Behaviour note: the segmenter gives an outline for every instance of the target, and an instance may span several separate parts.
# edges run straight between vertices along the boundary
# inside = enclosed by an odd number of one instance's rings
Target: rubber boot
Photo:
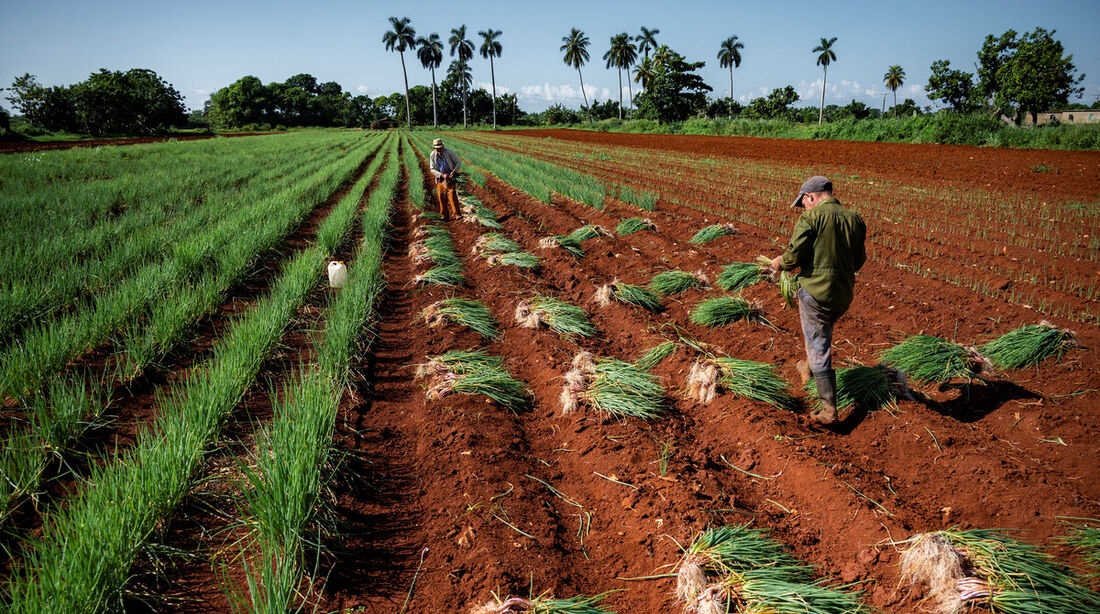
[[[822,407],[814,411],[811,415],[816,422],[823,425],[831,425],[836,423],[838,419],[838,412],[836,406],[836,375],[835,370],[830,369],[813,375]]]

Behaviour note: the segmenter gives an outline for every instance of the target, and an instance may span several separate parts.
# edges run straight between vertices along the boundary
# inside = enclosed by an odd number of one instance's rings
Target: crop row
[[[47,457],[62,454],[83,428],[104,410],[104,390],[130,380],[179,345],[199,317],[212,311],[221,301],[223,294],[253,268],[257,256],[271,249],[317,202],[344,180],[357,163],[351,158],[344,161],[322,160],[323,167],[304,176],[300,185],[287,187],[257,201],[253,207],[240,208],[249,215],[222,215],[222,222],[176,249],[175,255],[129,279],[82,310],[28,330],[24,338],[0,355],[7,395],[23,399],[28,426],[9,430],[0,463],[7,478],[2,485],[4,517],[17,496],[35,493]],[[92,375],[65,370],[64,366],[85,352],[105,342],[110,336],[120,357],[116,373]],[[201,272],[192,269],[196,262],[187,247],[202,249],[207,255]],[[171,283],[170,290],[157,290],[158,284]],[[240,234],[240,226],[253,228],[252,232]]]
[[[298,607],[308,550],[316,547],[316,539],[307,537],[326,485],[325,472],[331,470],[331,450],[338,404],[349,378],[350,363],[360,352],[360,343],[371,338],[369,322],[385,284],[382,261],[391,207],[401,170],[398,159],[398,139],[389,138],[385,161],[360,222],[363,231],[357,255],[342,289],[326,310],[324,334],[316,348],[316,360],[303,366],[283,391],[285,400],[274,403],[274,420],[259,437],[248,474],[247,512],[256,535],[256,557],[242,556],[248,592],[235,597],[247,612],[289,612]],[[384,163],[380,155],[355,188],[346,196],[337,211],[354,213],[370,180],[376,178],[375,170]]]
[[[183,497],[203,452],[245,390],[254,384],[257,370],[308,293],[316,287],[320,272],[329,255],[346,234],[359,199],[344,199],[316,233],[320,242],[289,260],[269,294],[237,322],[214,350],[210,358],[160,397],[160,412],[155,422],[139,433],[135,445],[121,453],[113,463],[93,469],[86,488],[45,519],[41,542],[27,550],[9,585],[12,611],[97,611],[116,601],[128,575],[136,551]],[[361,159],[353,155],[338,168],[358,167]],[[313,208],[316,202],[307,190],[301,194]],[[343,178],[328,184],[332,190]]]
[[[295,134],[290,143],[269,139],[252,145],[229,139],[207,141],[193,146],[171,143],[149,146],[148,151],[126,152],[126,148],[82,149],[41,155],[35,159],[9,155],[0,159],[7,181],[0,185],[0,194],[10,209],[0,226],[0,284],[0,341],[9,341],[21,328],[64,308],[79,308],[82,302],[103,292],[148,263],[163,258],[168,250],[207,226],[218,222],[238,199],[259,200],[265,191],[277,191],[302,180],[314,166],[310,161],[335,159],[349,144],[346,137],[304,140]],[[211,159],[232,158],[234,163],[211,167]],[[162,163],[170,155],[173,164]]]

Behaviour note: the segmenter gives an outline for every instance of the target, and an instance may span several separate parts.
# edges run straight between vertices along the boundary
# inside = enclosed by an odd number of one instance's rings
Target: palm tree
[[[468,91],[473,84],[472,75],[469,69],[468,63],[458,60],[454,60],[449,64],[448,73],[449,77],[455,81],[463,92]],[[465,109],[464,111],[464,126],[465,124]]]
[[[606,69],[614,66],[618,69],[620,102],[619,109],[619,119],[622,119],[622,98],[621,94],[622,76],[622,71],[624,67],[627,71],[628,90],[632,101],[632,90],[630,90],[630,78],[629,69],[637,58],[637,52],[628,34],[626,32],[611,37],[609,51],[602,56],[606,63]]]
[[[437,92],[435,73],[435,69],[439,67],[442,61],[443,55],[443,48],[441,39],[437,33],[432,33],[427,38],[423,37],[418,38],[416,44],[418,45],[417,54],[424,68],[430,69],[432,77],[433,121],[434,128],[438,128]]]
[[[406,67],[403,54],[408,49],[414,47],[416,39],[415,30],[410,24],[409,17],[402,18],[390,17],[389,20],[392,26],[392,30],[386,31],[383,36],[383,40],[386,50],[391,51],[395,50],[400,54],[404,79],[406,99],[407,125],[411,129],[411,110],[409,102],[409,90]]]
[[[643,26],[641,28],[641,34],[635,36],[635,40],[638,44],[638,51],[644,54],[644,58],[649,58],[649,51],[658,49],[658,45],[655,36],[660,33],[660,29],[649,29]]]
[[[730,71],[731,90],[730,117],[732,119],[734,92],[733,70],[741,64],[742,58],[740,52],[744,45],[738,41],[738,36],[732,36],[721,43],[717,58],[720,62],[720,67],[728,67]]]
[[[569,65],[577,69],[581,85],[581,89],[585,102],[585,107],[588,108],[588,103],[583,84],[583,77],[580,69],[589,59],[589,54],[587,50],[589,43],[588,37],[581,31],[574,27],[571,30],[570,34],[562,38],[563,44],[559,50],[565,52],[564,57],[564,62]]]
[[[448,40],[451,57],[458,56],[458,62],[463,65],[462,72],[469,77],[468,66],[469,59],[472,59],[474,52],[474,43],[466,38],[466,26],[464,23],[461,27],[452,29],[450,38]],[[472,84],[472,76],[470,78],[463,80],[463,126],[466,127],[467,123],[467,105],[469,88]]]
[[[821,102],[819,110],[819,125],[822,123],[825,92],[825,87],[827,76],[827,67],[831,62],[836,60],[836,54],[832,51],[831,46],[836,42],[837,37],[826,39],[822,37],[819,46],[814,48],[813,52],[819,54],[816,63],[824,68]]]
[[[903,85],[905,77],[905,73],[900,65],[891,65],[884,77],[885,87],[893,92],[895,118],[897,113],[896,109],[897,105],[896,100],[896,90]]]
[[[640,83],[643,89],[648,89],[651,81],[654,76],[654,63],[653,59],[647,57],[642,59],[635,71],[634,81]]]
[[[477,32],[484,39],[479,50],[482,57],[490,59],[491,69],[492,95],[493,107],[493,127],[495,131],[497,127],[496,114],[495,75],[495,69],[493,63],[493,57],[501,57],[502,44],[496,39],[502,35],[502,31],[490,29]]]

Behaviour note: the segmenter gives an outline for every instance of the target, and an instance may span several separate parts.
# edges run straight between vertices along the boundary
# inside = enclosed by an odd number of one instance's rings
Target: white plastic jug
[[[347,277],[347,270],[345,264],[341,261],[332,260],[328,265],[328,274],[329,284],[331,288],[342,288],[346,285]]]

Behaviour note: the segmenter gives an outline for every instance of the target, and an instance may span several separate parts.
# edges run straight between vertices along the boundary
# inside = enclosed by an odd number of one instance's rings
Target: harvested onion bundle
[[[880,364],[872,367],[859,366],[836,370],[836,409],[843,409],[858,406],[868,411],[874,411],[881,408],[895,405],[898,398],[912,398],[905,376],[901,371],[884,364]],[[817,402],[820,408],[820,401],[817,397],[816,381],[812,378],[806,382],[805,388]]]
[[[722,389],[741,397],[759,401],[781,408],[788,408],[794,403],[787,382],[778,375],[772,365],[753,361],[723,357],[718,357],[699,361],[693,364],[686,382],[687,395],[698,402],[706,404],[714,399],[718,390]]]
[[[622,220],[616,227],[616,233],[620,236],[625,236],[646,230],[656,230],[656,225],[648,218],[643,218],[633,217]]]
[[[988,360],[980,355],[975,348],[965,346],[940,338],[928,335],[916,335],[906,339],[900,344],[883,352],[880,357],[881,361],[900,369],[909,379],[922,383],[938,383],[958,379],[971,380],[979,375],[989,364]]]
[[[753,262],[737,262],[725,266],[717,279],[716,284],[720,289],[728,291],[737,291],[769,278],[771,274],[770,260],[764,256],[760,256]]]
[[[525,384],[513,378],[504,367],[502,358],[488,355],[480,351],[463,351],[455,350],[439,356],[429,358],[428,362],[417,366],[416,379],[429,379],[426,397],[430,400],[441,399],[453,393],[487,396],[501,405],[514,411],[529,404],[531,395]]]
[[[492,314],[484,304],[474,300],[455,297],[434,303],[423,309],[420,315],[430,327],[437,327],[448,321],[468,327],[479,333],[484,337],[491,340],[496,339],[499,334]]]
[[[650,289],[660,295],[667,296],[682,293],[693,288],[705,287],[708,283],[706,278],[700,273],[694,274],[678,270],[670,270],[654,275],[649,284]]]
[[[614,358],[604,358],[597,360],[589,352],[581,352],[574,357],[572,367],[564,376],[565,383],[561,396],[562,414],[570,414],[583,403],[602,413],[621,419],[628,417],[647,419],[658,417],[664,408],[664,391],[656,377],[630,363]]]
[[[1079,346],[1074,333],[1070,331],[1059,329],[1049,322],[1043,321],[1036,325],[1026,325],[1009,332],[998,338],[980,347],[978,351],[997,367],[1003,369],[1016,369],[1036,365],[1052,357],[1060,358],[1068,350]]]
[[[621,283],[616,279],[612,283],[600,287],[595,294],[593,300],[601,307],[609,306],[613,298],[625,303],[634,304],[652,312],[657,312],[661,310],[660,298],[655,292],[643,287]]]
[[[595,327],[589,320],[585,311],[581,308],[556,298],[547,296],[538,296],[523,300],[517,305],[514,316],[517,323],[526,328],[537,328],[544,325],[557,332],[567,334],[575,334],[586,337],[594,335],[596,331]]]
[[[950,530],[919,534],[905,541],[911,545],[901,556],[901,577],[913,584],[922,584],[928,587],[927,597],[936,610],[945,614],[960,611],[968,606],[980,604],[995,611],[1010,614],[1070,614],[1097,610],[1100,606],[1100,595],[1084,587],[1068,569],[1058,564],[1054,558],[1035,547],[986,529]]]
[[[736,228],[729,222],[724,224],[716,224],[700,229],[688,242],[692,244],[703,244],[714,240],[723,236],[738,234]]]
[[[513,597],[503,600],[495,594],[489,603],[473,609],[470,614],[613,614],[608,611],[600,608],[596,605],[605,598],[607,594],[602,594],[590,597],[581,595],[566,599],[553,599],[544,594],[527,600],[520,597]]]
[[[734,525],[705,530],[692,541],[679,565],[676,594],[685,611],[695,614],[725,614],[729,612],[760,613],[800,613],[851,614],[865,610],[858,600],[858,593],[848,593],[813,582],[813,569],[792,556],[785,546],[768,538],[766,530]]]
[[[755,321],[768,326],[772,324],[764,317],[759,306],[751,303],[740,297],[719,297],[700,302],[691,312],[690,318],[693,323],[714,327],[726,325],[741,320]]]

